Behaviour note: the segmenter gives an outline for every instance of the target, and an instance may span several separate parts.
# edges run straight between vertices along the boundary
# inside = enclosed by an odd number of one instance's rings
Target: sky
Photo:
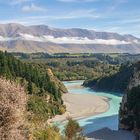
[[[116,32],[122,34],[131,34],[140,37],[140,0],[0,0],[0,23],[19,23],[25,25],[38,25],[43,24],[47,25],[51,27],[64,28],[82,28],[94,30],[99,31]]]

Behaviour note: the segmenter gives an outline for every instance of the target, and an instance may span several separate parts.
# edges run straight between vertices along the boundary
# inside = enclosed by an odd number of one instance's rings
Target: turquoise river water
[[[107,127],[113,130],[117,130],[118,128],[118,114],[120,103],[122,99],[122,97],[121,93],[112,93],[100,92],[96,92],[93,90],[89,88],[76,88],[79,87],[81,84],[82,86],[83,81],[68,81],[64,82],[64,84],[68,89],[69,93],[71,93],[78,94],[76,93],[85,94],[94,94],[98,96],[103,96],[108,98],[109,100],[109,104],[110,106],[107,112],[92,116],[82,119],[78,120],[79,123],[82,128],[83,126],[84,134],[85,134],[101,129],[105,127]],[[64,125],[65,124],[59,124],[60,129],[63,129]]]

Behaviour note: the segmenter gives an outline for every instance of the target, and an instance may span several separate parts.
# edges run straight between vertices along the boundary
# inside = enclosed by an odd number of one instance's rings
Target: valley
[[[0,140],[140,140],[140,29],[140,0],[45,0],[0,0]]]
[[[56,54],[52,55],[40,53],[35,54],[15,53],[0,52],[1,64],[1,69],[0,74],[7,79],[14,81],[18,84],[22,85],[26,90],[28,98],[26,111],[29,113],[29,117],[27,114],[26,122],[32,123],[36,125],[34,128],[38,130],[38,132],[42,133],[42,128],[38,127],[38,123],[42,123],[46,124],[43,129],[46,131],[46,125],[53,125],[57,126],[60,130],[60,132],[64,131],[65,127],[68,118],[72,118],[78,122],[83,129],[83,133],[85,137],[89,137],[94,135],[97,130],[100,134],[101,132],[100,136],[108,137],[107,131],[112,134],[115,133],[118,138],[123,140],[123,137],[128,138],[128,134],[129,135],[134,138],[135,136],[134,134],[128,131],[124,131],[118,130],[120,127],[124,129],[123,122],[126,118],[122,115],[124,111],[122,104],[125,97],[126,96],[125,92],[135,86],[139,85],[138,76],[139,78],[139,62],[138,64],[139,55],[123,54],[79,54]],[[31,134],[36,137],[41,137],[34,132]],[[107,121],[103,122],[104,118]],[[117,134],[121,132],[121,135]],[[64,81],[63,83],[60,81]],[[123,120],[122,122],[121,117]]]

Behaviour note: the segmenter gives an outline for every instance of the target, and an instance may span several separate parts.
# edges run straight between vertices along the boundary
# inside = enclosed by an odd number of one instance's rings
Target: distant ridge
[[[43,25],[25,26],[20,24],[12,23],[8,24],[0,24],[0,50],[5,51],[5,50],[11,52],[18,52],[33,53],[37,52],[58,53],[62,52],[75,53],[140,53],[140,38],[130,35],[121,35],[117,33],[103,32],[99,32],[92,30],[82,29],[78,28],[64,29],[53,28],[45,25]]]

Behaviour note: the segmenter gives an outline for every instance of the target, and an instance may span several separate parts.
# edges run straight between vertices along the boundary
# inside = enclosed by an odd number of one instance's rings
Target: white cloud
[[[0,36],[0,41],[5,41],[20,40],[26,40],[30,41],[43,42],[52,42],[58,44],[95,44],[110,45],[121,45],[135,43],[139,43],[138,41],[134,40],[134,42],[120,41],[121,40],[111,39],[107,40],[103,39],[90,39],[86,37],[58,37],[56,38],[53,36],[46,35],[42,36],[34,36],[30,34],[23,34],[21,33],[19,37],[12,38],[8,38]]]
[[[22,7],[22,11],[27,12],[41,11],[45,11],[45,9],[32,3],[31,5],[27,5]]]
[[[41,21],[52,20],[56,20],[71,19],[75,19],[86,18],[90,18],[95,19],[100,18],[100,15],[96,14],[96,9],[82,9],[78,10],[73,10],[72,12],[68,12],[66,13],[65,11],[65,14],[57,15],[40,16],[36,16],[28,17],[28,19]]]
[[[67,16],[71,17],[75,18],[73,17],[78,18],[99,18],[100,16],[96,13],[96,9],[79,9],[81,10],[76,10],[71,12],[68,14],[67,15]]]
[[[10,4],[14,5],[21,4],[25,2],[29,2],[33,0],[11,0],[10,3]]]
[[[111,6],[110,4],[107,8],[105,13],[108,14],[112,14],[112,12],[114,12],[120,5],[125,4],[126,4],[128,0],[114,0]],[[118,11],[117,11],[118,13],[120,12]]]
[[[86,38],[88,37],[82,37],[84,38],[80,37],[60,37],[56,38],[52,36],[44,36],[45,40],[45,41],[49,41],[57,44],[98,44],[111,45],[115,45],[128,44],[132,44],[129,42],[123,41],[112,39],[108,40],[100,39],[93,39],[93,40]]]
[[[0,36],[0,41],[4,41],[2,42],[14,40],[13,38],[4,37]]]

